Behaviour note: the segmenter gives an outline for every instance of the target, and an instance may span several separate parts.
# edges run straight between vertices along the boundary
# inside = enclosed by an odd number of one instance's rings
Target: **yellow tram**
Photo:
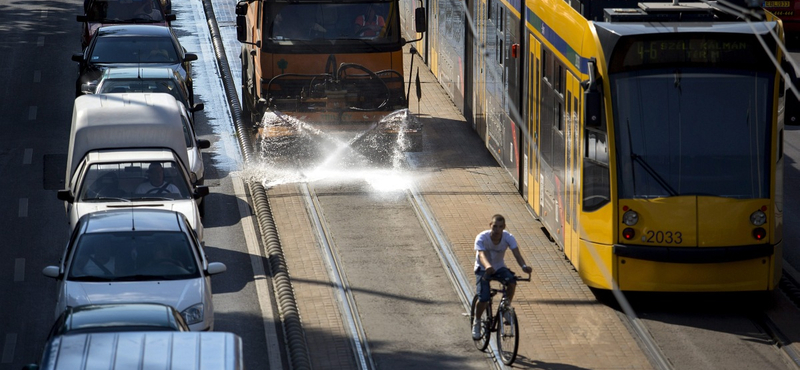
[[[781,276],[783,209],[783,123],[779,116],[785,85],[775,61],[781,61],[782,22],[759,9],[750,9],[763,16],[763,20],[740,18],[723,9],[725,4],[578,0],[539,0],[533,1],[479,0],[468,7],[478,29],[474,40],[467,39],[465,45],[486,45],[485,49],[464,47],[466,89],[453,100],[463,99],[464,112],[495,157],[518,182],[520,191],[588,286],[610,290],[615,283],[625,291],[767,291],[775,288]],[[436,24],[431,25],[433,53],[441,60],[452,49],[439,43]],[[433,61],[432,71],[442,69]]]

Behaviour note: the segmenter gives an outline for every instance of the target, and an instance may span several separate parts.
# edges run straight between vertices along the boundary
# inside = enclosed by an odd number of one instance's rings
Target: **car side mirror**
[[[209,194],[209,190],[208,186],[204,186],[202,185],[200,186],[196,186],[193,194],[195,199],[198,199],[206,196]]]
[[[165,20],[168,22],[175,21],[176,19],[176,15],[174,14],[166,14],[165,16]]]
[[[415,31],[418,33],[422,33],[427,32],[427,22],[425,9],[424,7],[420,7],[415,9]]]
[[[75,53],[77,54],[73,54],[71,58],[72,60],[73,61],[78,62],[82,62],[84,61],[82,53]]]
[[[210,147],[211,145],[210,141],[205,139],[200,139],[198,140],[197,141],[197,147],[200,149],[206,149]]]
[[[202,103],[198,103],[194,105],[189,111],[193,113],[195,112],[204,110],[204,104]]]
[[[57,279],[61,277],[60,268],[57,266],[46,266],[42,271],[42,272],[44,276]]]
[[[74,200],[74,198],[69,189],[62,189],[57,191],[57,199],[68,202],[72,203]]]
[[[81,92],[84,94],[94,94],[96,90],[96,84],[92,83],[85,83],[81,84]]]
[[[80,22],[86,22],[88,21],[88,17],[85,15],[77,15],[76,18],[77,21]]]
[[[218,262],[210,262],[206,271],[207,271],[208,275],[214,275],[219,274],[226,271],[227,269],[226,265],[224,263]]]
[[[184,60],[185,62],[189,62],[194,61],[198,59],[198,57],[196,54],[192,53],[186,53],[184,57]]]

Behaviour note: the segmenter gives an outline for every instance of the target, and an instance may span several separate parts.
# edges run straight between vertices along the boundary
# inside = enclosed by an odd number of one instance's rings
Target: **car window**
[[[118,232],[103,232],[84,234],[78,239],[67,280],[76,281],[133,281],[189,279],[199,277],[199,268],[193,255],[188,234],[176,231],[143,231],[134,230]]]
[[[99,22],[104,21],[137,21],[141,20],[158,21],[164,21],[164,18],[161,3],[157,0],[95,0],[90,3],[86,13],[89,21]]]
[[[154,198],[163,199],[191,199],[191,194],[185,178],[180,172],[178,165],[174,162],[159,162],[96,163],[89,166],[83,179],[77,197],[79,201],[89,202],[94,201],[129,201],[150,200]],[[150,168],[153,163],[157,163],[163,169],[163,178],[158,182],[155,175],[151,175]]]
[[[165,79],[104,79],[99,85],[96,91],[97,94],[106,93],[167,93],[171,95],[178,101],[186,105],[186,99],[181,90],[174,81]]]
[[[194,139],[194,134],[192,130],[191,129],[191,124],[187,119],[187,118],[182,115],[181,117],[183,125],[184,135],[185,141],[187,148],[193,148],[195,140]]]
[[[170,37],[111,37],[98,37],[89,57],[91,63],[178,63],[181,61]]]

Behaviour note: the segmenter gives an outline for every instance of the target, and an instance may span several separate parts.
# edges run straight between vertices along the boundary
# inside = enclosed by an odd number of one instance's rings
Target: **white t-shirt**
[[[504,230],[502,234],[502,238],[498,244],[494,244],[491,239],[491,230],[487,230],[477,235],[475,242],[476,258],[475,260],[474,271],[484,270],[479,258],[479,251],[484,251],[487,258],[492,267],[496,270],[506,266],[504,260],[504,255],[507,248],[514,249],[518,247],[516,240],[512,234]]]

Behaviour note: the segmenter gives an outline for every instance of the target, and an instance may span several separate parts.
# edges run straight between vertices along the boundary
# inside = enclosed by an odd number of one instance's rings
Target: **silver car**
[[[219,262],[208,262],[204,251],[188,221],[181,213],[158,209],[128,208],[94,212],[85,215],[79,219],[58,266],[47,266],[43,271],[44,275],[58,280],[58,295],[55,313],[57,318],[67,308],[90,304],[148,302],[165,304],[176,308],[193,331],[213,330],[214,321],[211,283],[210,276],[226,271],[226,266]]]

